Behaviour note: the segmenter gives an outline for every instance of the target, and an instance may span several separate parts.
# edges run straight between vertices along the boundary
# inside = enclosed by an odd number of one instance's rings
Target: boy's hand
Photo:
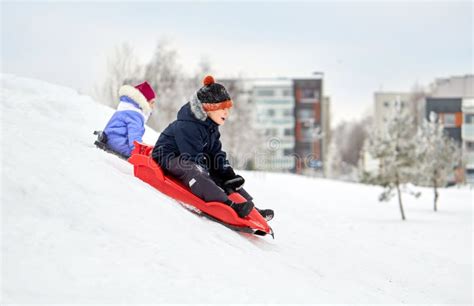
[[[221,171],[220,172],[217,176],[224,182],[232,179],[236,177],[237,176],[234,171],[232,167],[231,166],[227,166]]]
[[[235,191],[241,189],[245,182],[244,178],[242,176],[238,175],[237,174],[234,178],[227,180],[223,183],[225,189],[231,189]]]

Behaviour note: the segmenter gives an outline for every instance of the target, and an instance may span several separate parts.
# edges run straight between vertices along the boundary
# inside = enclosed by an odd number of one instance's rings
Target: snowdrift
[[[2,262],[1,304],[20,303],[96,303],[331,303],[472,303],[472,192],[467,189],[441,189],[439,213],[432,212],[432,193],[422,188],[423,196],[417,200],[405,196],[407,222],[400,221],[397,203],[377,203],[379,188],[282,174],[240,172],[246,179],[246,189],[253,195],[257,206],[273,208],[277,215],[270,225],[278,230],[275,240],[235,232],[207,219],[194,215],[152,187],[135,178],[131,164],[94,147],[92,130],[102,128],[114,111],[73,90],[39,81],[2,74],[1,79],[2,165],[1,214],[2,229],[1,250]],[[147,128],[144,141],[153,144],[157,138],[157,133]]]

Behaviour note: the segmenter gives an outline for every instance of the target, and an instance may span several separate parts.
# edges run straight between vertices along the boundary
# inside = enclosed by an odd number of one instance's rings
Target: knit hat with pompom
[[[224,86],[216,82],[212,76],[209,75],[204,78],[203,83],[204,86],[197,91],[197,95],[198,99],[201,103],[205,111],[212,111],[220,109],[232,108],[233,102]]]

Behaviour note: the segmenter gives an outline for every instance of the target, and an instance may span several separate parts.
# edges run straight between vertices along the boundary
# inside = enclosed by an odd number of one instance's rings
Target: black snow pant
[[[207,170],[194,162],[176,157],[170,160],[166,171],[178,179],[184,184],[190,188],[193,194],[204,200],[206,202],[211,202],[215,201],[220,202],[226,202],[228,199],[227,195],[222,186],[223,182],[220,178],[211,176]],[[252,201],[252,197],[242,188],[236,192],[243,196],[248,202]]]

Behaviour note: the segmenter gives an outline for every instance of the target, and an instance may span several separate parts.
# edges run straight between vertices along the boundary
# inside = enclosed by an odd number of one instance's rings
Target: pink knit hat
[[[147,101],[149,101],[155,98],[155,93],[147,81],[135,86],[136,90],[137,89],[143,94]]]

